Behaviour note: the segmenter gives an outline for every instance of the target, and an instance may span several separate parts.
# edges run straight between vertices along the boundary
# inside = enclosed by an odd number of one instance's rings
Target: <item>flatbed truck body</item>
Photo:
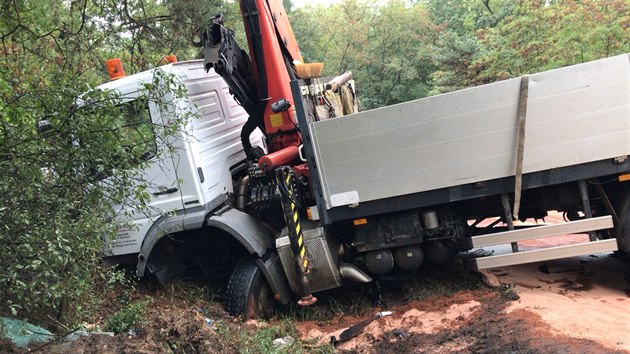
[[[479,184],[515,176],[518,139],[518,116],[520,77],[499,82],[322,121],[308,123],[308,129],[302,130],[311,137],[314,160],[322,193],[320,213],[326,215],[328,210],[333,218],[335,208],[346,208],[350,204],[360,204],[355,209],[356,215],[361,215],[361,204],[397,197],[449,188],[461,189],[468,185]],[[604,161],[610,162],[612,173],[623,171],[623,161],[630,153],[630,57],[626,54],[614,57],[531,75],[529,81],[523,162],[523,176],[528,179],[534,174]],[[599,168],[591,173],[593,178],[602,172]],[[547,185],[542,179],[536,186]],[[580,174],[574,173],[577,181]]]

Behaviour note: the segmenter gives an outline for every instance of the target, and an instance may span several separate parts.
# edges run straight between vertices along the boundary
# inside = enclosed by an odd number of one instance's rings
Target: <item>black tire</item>
[[[230,278],[227,286],[225,303],[226,309],[231,315],[240,316],[244,319],[249,319],[261,317],[266,318],[270,317],[274,311],[275,303],[274,296],[261,270],[253,261],[248,260],[239,262],[236,266]]]
[[[614,231],[614,236],[616,237],[620,251],[630,254],[630,190],[624,190],[618,193],[616,200],[614,200],[614,205],[619,221],[615,226]]]

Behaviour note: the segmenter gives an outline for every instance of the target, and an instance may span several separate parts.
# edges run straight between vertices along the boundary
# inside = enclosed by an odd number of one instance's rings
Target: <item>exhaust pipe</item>
[[[249,189],[248,190],[249,184],[249,176],[244,176],[240,181],[237,187],[236,200],[236,205],[237,209],[244,212],[249,197],[248,193]]]
[[[361,283],[368,283],[372,281],[372,278],[352,264],[345,263],[339,266],[339,273],[343,278],[354,282]]]

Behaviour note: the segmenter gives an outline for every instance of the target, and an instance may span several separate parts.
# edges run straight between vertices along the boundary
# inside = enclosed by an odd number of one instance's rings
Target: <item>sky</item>
[[[340,2],[342,0],[292,0],[292,3],[294,7],[302,7],[306,5],[315,5],[320,4],[329,5]]]

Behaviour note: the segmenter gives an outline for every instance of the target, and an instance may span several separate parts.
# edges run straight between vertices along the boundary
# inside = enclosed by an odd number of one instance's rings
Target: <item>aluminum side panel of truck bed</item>
[[[369,201],[511,176],[515,175],[517,138],[517,113],[520,82],[517,78],[364,112],[344,117],[313,123],[309,126],[327,209],[347,204]],[[536,74],[530,75],[523,172],[528,173],[606,159],[630,154],[630,75],[629,54],[619,56]]]

